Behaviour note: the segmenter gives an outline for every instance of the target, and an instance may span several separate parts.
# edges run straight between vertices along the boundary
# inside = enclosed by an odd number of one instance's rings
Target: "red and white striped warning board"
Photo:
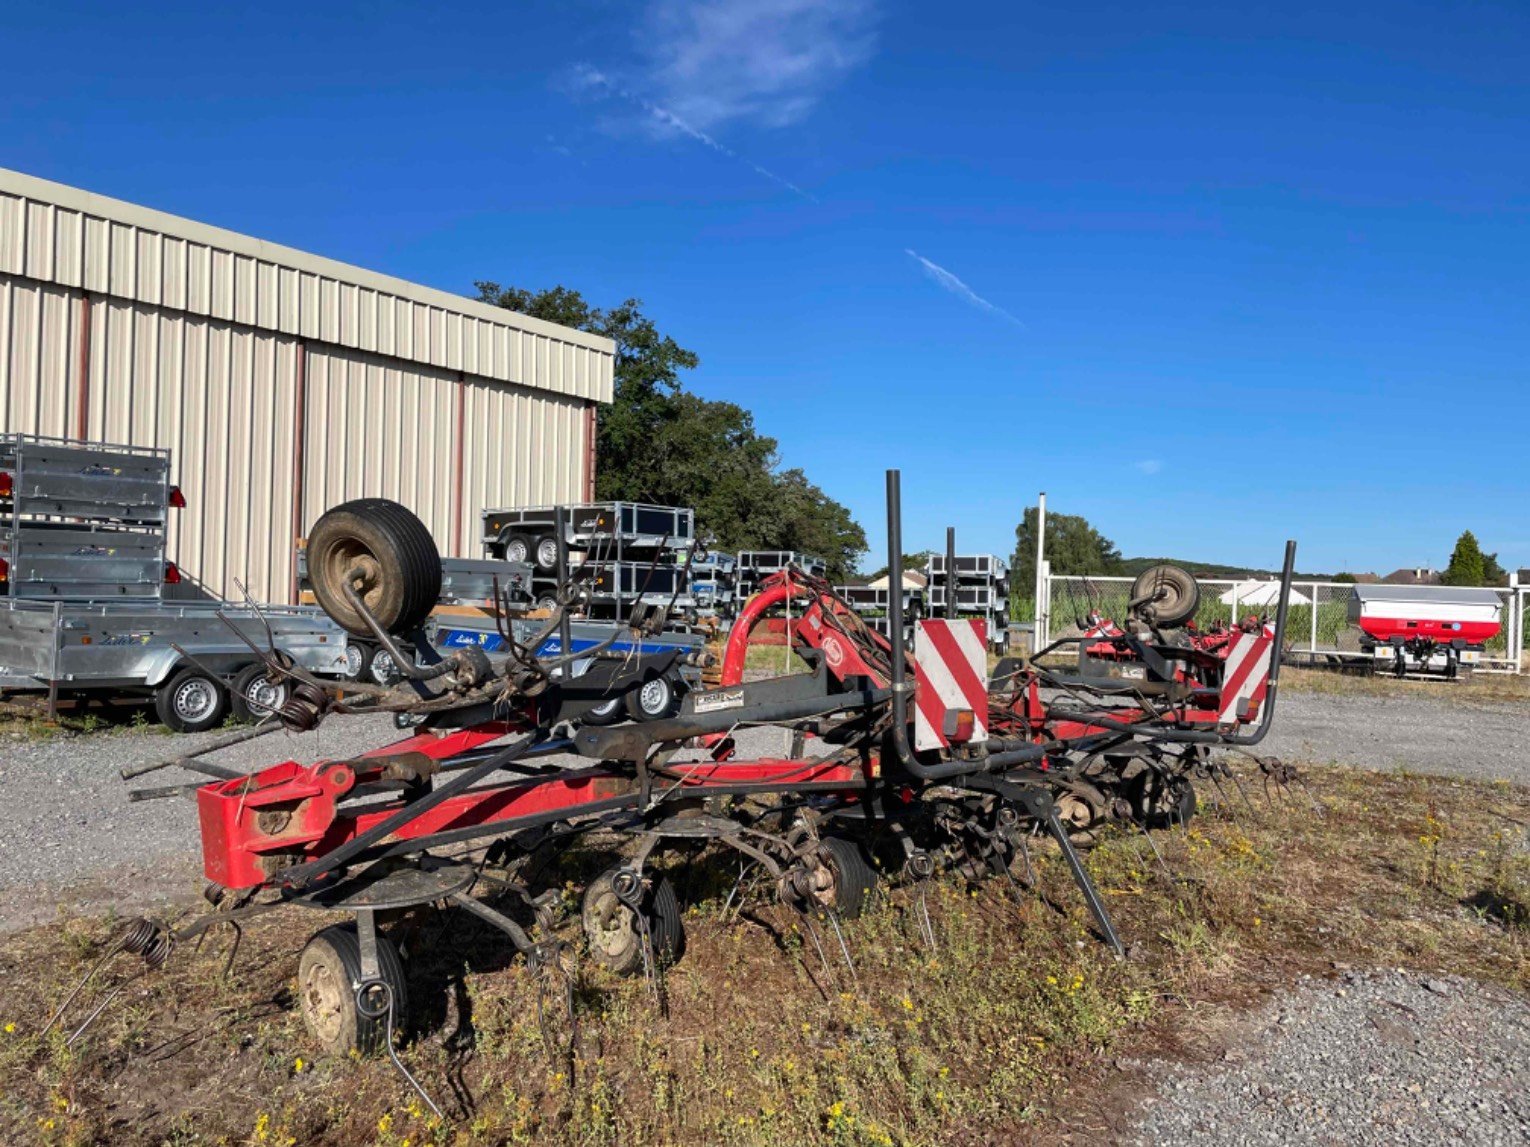
[[[1218,725],[1234,725],[1241,718],[1252,719],[1267,693],[1273,638],[1262,632],[1257,634],[1240,633],[1229,648],[1224,667],[1218,714]]]
[[[986,658],[987,643],[986,622],[980,619],[939,620],[927,619],[916,622],[915,645],[918,685],[915,710],[915,750],[920,751],[945,747],[956,741],[966,744],[985,742],[987,738],[988,712]],[[966,736],[964,713],[971,713],[971,734]]]

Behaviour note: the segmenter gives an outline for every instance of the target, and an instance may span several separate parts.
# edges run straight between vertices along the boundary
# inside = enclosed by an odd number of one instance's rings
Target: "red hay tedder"
[[[912,651],[871,629],[823,579],[792,567],[769,578],[734,623],[722,654],[721,684],[689,693],[674,718],[607,728],[580,722],[592,708],[668,670],[674,653],[649,656],[596,649],[588,671],[573,677],[566,658],[535,658],[543,639],[514,643],[501,662],[470,646],[418,666],[396,646],[420,625],[439,594],[440,558],[423,524],[396,503],[351,502],[324,514],[309,533],[308,572],[320,605],[343,627],[390,650],[407,677],[396,686],[322,684],[267,653],[268,674],[292,688],[268,727],[311,730],[332,714],[380,710],[420,721],[408,736],[382,749],[309,765],[286,761],[244,776],[196,763],[216,778],[195,791],[213,911],[175,931],[140,920],[117,945],[158,966],[186,939],[287,906],[348,910],[355,922],[318,930],[299,958],[299,1008],[316,1041],[330,1052],[387,1050],[407,1017],[407,963],[389,931],[399,909],[436,904],[468,911],[502,931],[557,997],[567,999],[572,950],[559,934],[555,895],[519,882],[517,859],[553,854],[595,831],[625,841],[620,862],[587,885],[579,920],[592,957],[615,971],[658,977],[684,946],[676,891],[650,861],[656,850],[704,840],[735,850],[818,942],[814,921],[828,923],[851,959],[837,920],[860,911],[877,883],[872,856],[913,884],[946,870],[1029,880],[1029,840],[1048,837],[1062,853],[1104,943],[1123,948],[1077,853],[1111,822],[1137,831],[1184,821],[1195,812],[1194,780],[1228,776],[1210,750],[1253,747],[1272,723],[1287,591],[1272,627],[1250,623],[1210,638],[1185,629],[1199,589],[1185,571],[1161,566],[1140,578],[1123,621],[988,670],[983,623],[950,617],[917,622]],[[751,634],[788,606],[794,647],[809,672],[749,681],[744,670]],[[759,725],[789,730],[791,748],[781,757],[740,757],[734,734]],[[899,473],[887,472],[890,581],[900,584],[902,547]],[[893,594],[889,633],[904,633],[901,600]],[[1262,760],[1267,782],[1291,779],[1278,763]],[[1287,543],[1282,590],[1289,591],[1295,546]]]

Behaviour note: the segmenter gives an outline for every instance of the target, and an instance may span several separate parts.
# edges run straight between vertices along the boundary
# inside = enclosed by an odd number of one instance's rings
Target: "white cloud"
[[[979,295],[954,273],[928,259],[911,249],[905,249],[906,253],[918,262],[928,276],[944,289],[976,307],[999,317],[1023,329],[1026,324],[1007,311]]]
[[[797,122],[810,113],[824,94],[873,55],[877,14],[875,0],[652,0],[637,32],[644,68],[643,90],[652,91],[655,101],[694,131],[705,132],[738,120],[777,128]]]
[[[1160,472],[1162,468],[1162,461],[1158,459],[1145,459],[1135,463],[1135,468],[1145,475],[1154,475]]]
[[[743,156],[666,108],[636,95],[604,73],[587,64],[579,64],[574,70],[573,79],[576,89],[617,96],[642,111],[649,122],[658,125],[669,132],[682,134],[718,153],[749,168],[764,178],[811,202],[819,202],[815,197],[797,185]]]

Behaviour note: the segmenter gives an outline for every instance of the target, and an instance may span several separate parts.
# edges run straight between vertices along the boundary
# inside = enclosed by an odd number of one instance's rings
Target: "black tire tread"
[[[177,733],[200,732],[215,728],[226,716],[230,703],[229,691],[224,682],[193,666],[187,666],[178,670],[153,692],[156,713],[163,725]],[[213,681],[221,693],[221,704],[215,709],[214,714],[205,724],[191,725],[181,720],[174,710],[172,699],[174,692],[182,681],[191,677],[197,677]]]
[[[865,850],[859,842],[844,837],[824,836],[821,842],[831,855],[835,871],[836,910],[842,918],[849,920],[861,916],[874,898],[877,885],[877,876]]]
[[[408,1025],[408,993],[402,958],[397,948],[390,939],[380,934],[376,937],[380,977],[388,983],[394,994],[394,1031],[403,1031]],[[329,925],[315,934],[308,943],[323,939],[339,956],[343,967],[353,981],[360,980],[360,955],[359,938],[354,921]],[[383,1052],[387,1029],[386,1016],[369,1019],[358,1013],[355,1050],[364,1057]]]

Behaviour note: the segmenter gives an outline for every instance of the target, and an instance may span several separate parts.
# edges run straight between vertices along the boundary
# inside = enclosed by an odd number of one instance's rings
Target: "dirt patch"
[[[1042,895],[1017,896],[1007,881],[934,883],[924,897],[939,943],[932,953],[920,939],[920,895],[900,887],[845,930],[854,976],[824,930],[825,960],[795,919],[761,898],[735,917],[722,910],[731,864],[669,859],[688,909],[686,955],[665,980],[668,1015],[659,1014],[647,982],[615,979],[580,961],[577,1055],[547,1058],[531,974],[486,927],[455,913],[427,919],[416,941],[410,983],[416,1031],[400,1054],[452,1119],[438,1124],[385,1061],[318,1061],[292,1005],[297,948],[326,918],[292,909],[250,929],[229,983],[217,977],[229,936],[211,935],[202,953],[181,950],[165,969],[132,984],[72,1050],[59,1032],[37,1038],[50,1012],[122,926],[100,917],[74,917],[0,939],[0,1141],[61,1143],[220,1142],[261,1144],[440,1143],[987,1143],[1109,1137],[1121,1133],[1143,1069],[1116,1066],[1167,1052],[1211,1056],[1217,1042],[1193,1022],[1212,1005],[1245,1007],[1305,975],[1333,975],[1337,965],[1442,968],[1525,992],[1530,983],[1524,923],[1478,904],[1525,904],[1530,883],[1530,792],[1516,787],[1318,768],[1310,781],[1326,812],[1253,792],[1254,809],[1207,806],[1187,830],[1156,834],[1163,866],[1137,834],[1110,838],[1087,855],[1132,957],[1116,963],[1097,941],[1057,856],[1039,856]],[[604,858],[575,855],[557,877],[574,883]],[[71,1014],[81,1018],[98,998],[90,990]],[[106,971],[106,983],[132,969],[126,958]]]

